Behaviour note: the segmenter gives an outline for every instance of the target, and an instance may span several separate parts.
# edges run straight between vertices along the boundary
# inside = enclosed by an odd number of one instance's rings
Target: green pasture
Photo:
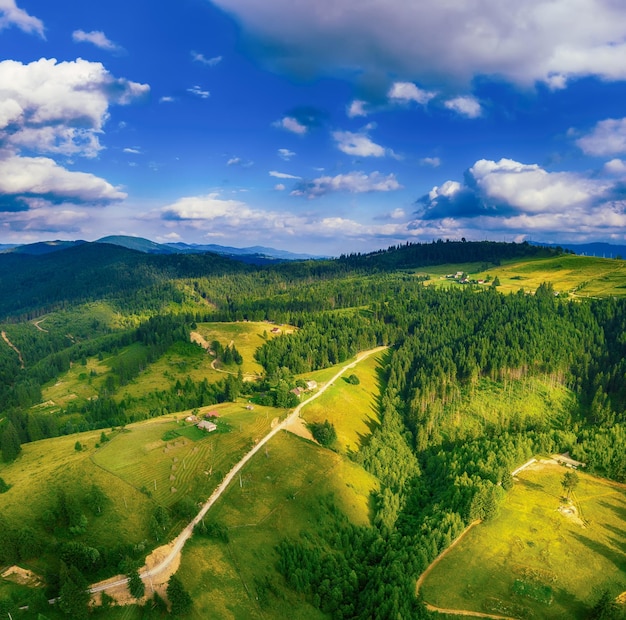
[[[327,420],[333,424],[337,433],[337,444],[341,451],[347,453],[354,453],[358,451],[364,438],[370,435],[374,427],[379,423],[376,398],[380,391],[379,372],[384,353],[364,359],[354,369],[350,369],[318,398],[303,408],[301,415],[307,423],[323,422]],[[354,373],[361,382],[357,385],[349,384],[345,379]],[[310,375],[320,382],[323,378],[315,373]],[[334,367],[335,374],[338,367]]]
[[[105,445],[94,456],[94,462],[105,470],[134,488],[148,495],[160,504],[169,506],[188,494],[199,501],[207,498],[222,478],[231,468],[255,443],[270,431],[273,419],[284,416],[284,410],[258,406],[251,410],[246,410],[246,405],[240,402],[205,407],[198,410],[200,416],[213,410],[219,413],[218,430],[210,433],[201,433],[190,423],[185,422],[185,418],[191,411],[160,417],[128,426]]]
[[[254,358],[254,352],[268,340],[280,335],[293,332],[293,327],[283,325],[279,326],[266,322],[258,322],[238,321],[240,322],[222,323],[217,322],[207,323],[199,323],[194,331],[198,332],[209,344],[216,339],[224,348],[232,343],[243,357],[242,372],[246,375],[258,375],[263,372],[263,368]],[[236,372],[240,369],[235,363],[225,369]],[[281,329],[280,334],[273,334],[271,330],[275,328]]]
[[[566,469],[556,464],[541,464],[520,473],[497,517],[474,528],[438,563],[424,581],[421,591],[426,602],[443,608],[475,611],[507,615],[525,619],[584,619],[605,589],[615,596],[626,589],[626,487],[579,472],[580,483],[573,496],[579,519],[559,511],[563,493],[561,482]]]
[[[437,417],[437,428],[442,438],[455,441],[472,439],[481,436],[488,427],[497,431],[507,428],[519,429],[532,428],[538,429],[560,427],[571,418],[571,412],[576,410],[576,396],[561,384],[551,381],[549,377],[525,377],[519,380],[493,381],[487,378],[480,378],[474,386],[465,386],[459,390],[457,396],[447,405],[440,405],[441,413]]]
[[[504,293],[515,292],[521,289],[533,293],[543,282],[550,282],[559,294],[576,298],[593,297],[626,296],[626,261],[565,254],[556,257],[503,261],[501,265],[496,266],[483,263],[465,263],[434,266],[419,270],[418,275],[428,274],[431,279],[425,283],[431,286],[465,286],[444,277],[459,271],[467,273],[470,279],[478,280],[490,277],[491,281],[479,286],[487,288],[497,276],[500,282],[499,291]]]
[[[94,461],[98,450],[94,447],[99,440],[102,431],[98,430],[23,444],[21,454],[13,463],[0,463],[0,476],[12,487],[0,496],[0,513],[15,527],[28,526],[38,531],[42,529],[41,515],[56,504],[57,491],[62,488],[69,495],[74,495],[81,500],[92,484],[98,485],[108,498],[101,516],[95,516],[87,509],[83,510],[88,519],[87,530],[80,540],[99,546],[113,546],[121,542],[135,544],[149,538],[147,527],[153,504],[148,498],[132,486],[98,466]],[[78,440],[84,449],[76,452],[75,445]]]
[[[228,529],[228,543],[196,535],[185,549],[178,574],[195,601],[191,618],[241,619],[260,618],[320,619],[326,617],[308,604],[303,598],[286,587],[275,567],[278,557],[274,548],[284,537],[297,538],[322,527],[326,518],[324,504],[329,498],[356,524],[368,524],[370,516],[369,495],[376,486],[375,479],[355,464],[296,436],[282,432],[269,443],[266,451],[260,451],[243,470],[240,479],[236,479],[204,520],[208,523],[216,523]]]

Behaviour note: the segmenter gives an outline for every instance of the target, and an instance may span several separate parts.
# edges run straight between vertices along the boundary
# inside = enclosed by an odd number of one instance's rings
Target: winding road
[[[2,339],[6,342],[7,345],[17,353],[21,367],[23,370],[25,368],[25,364],[20,351],[9,339],[5,331],[2,331],[1,334]]]
[[[298,417],[302,408],[320,396],[338,379],[348,370],[354,367],[364,359],[387,349],[387,347],[381,346],[358,354],[356,360],[346,365],[342,368],[316,392],[307,399],[299,404],[284,420],[277,425],[246,454],[232,468],[216,488],[195,517],[170,544],[172,549],[163,560],[151,568],[140,573],[140,577],[145,581],[155,578],[168,570],[171,565],[178,557],[187,541],[192,535],[194,527],[200,522],[210,509],[224,492],[235,477],[257,452],[278,433],[286,428],[288,424]],[[116,588],[129,582],[127,577],[120,576],[113,581],[109,580],[92,586],[88,591],[92,594]]]

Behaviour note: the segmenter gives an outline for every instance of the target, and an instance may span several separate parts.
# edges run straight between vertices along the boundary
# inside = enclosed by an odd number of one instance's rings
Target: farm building
[[[185,420],[186,422],[191,423],[196,423],[198,420],[197,416],[193,415],[190,415],[185,418]]]
[[[197,428],[201,430],[205,430],[208,432],[212,432],[218,429],[215,423],[207,421],[201,421],[197,424]]]
[[[308,390],[311,390],[317,388],[317,382],[313,380],[308,380],[310,381],[306,381],[306,385]]]
[[[204,416],[205,419],[209,420],[213,418],[219,418],[219,413],[216,411],[211,411],[207,413]]]

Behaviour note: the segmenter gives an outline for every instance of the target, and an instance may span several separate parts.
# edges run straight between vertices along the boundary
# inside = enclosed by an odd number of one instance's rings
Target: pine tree
[[[21,443],[16,429],[12,422],[9,421],[0,438],[0,448],[2,455],[2,459],[6,462],[14,461],[21,452]]]

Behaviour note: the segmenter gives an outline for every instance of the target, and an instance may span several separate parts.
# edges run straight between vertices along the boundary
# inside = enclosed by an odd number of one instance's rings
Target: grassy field
[[[626,589],[626,487],[579,472],[580,483],[574,494],[579,518],[559,512],[563,491],[560,483],[566,470],[558,465],[542,464],[520,473],[501,510],[501,514],[492,521],[478,525],[437,565],[424,581],[421,590],[425,601],[439,607],[497,613],[527,619],[584,619],[605,588],[615,596]]]
[[[333,424],[337,433],[337,448],[344,453],[357,452],[361,446],[362,439],[370,434],[379,421],[377,411],[376,397],[379,392],[379,383],[378,371],[385,353],[368,358],[359,363],[355,369],[347,372],[321,396],[303,409],[301,416],[307,423],[328,421]],[[361,382],[357,385],[348,384],[344,379],[351,374],[355,374]],[[310,373],[310,377],[320,383],[329,378],[317,373]]]
[[[0,476],[11,486],[10,490],[0,496],[0,512],[14,526],[27,525],[36,530],[41,528],[41,514],[54,506],[58,489],[63,488],[67,493],[82,498],[92,484],[98,485],[105,493],[108,499],[102,516],[96,517],[85,511],[89,521],[84,542],[112,547],[119,542],[136,544],[148,538],[148,522],[153,506],[151,501],[137,490],[117,477],[106,472],[92,461],[101,430],[80,434],[44,440],[23,445],[23,451],[16,461],[9,464],[0,464]],[[75,449],[75,444],[79,440],[83,447],[79,453]]]
[[[500,266],[491,266],[487,269],[481,263],[474,263],[438,266],[420,270],[420,274],[427,273],[432,278],[427,284],[438,286],[453,286],[459,284],[445,279],[445,275],[459,271],[465,271],[472,280],[486,279],[488,275],[493,280],[497,276],[500,282],[499,291],[505,293],[517,291],[521,288],[530,292],[534,291],[544,282],[550,282],[561,295],[576,297],[602,297],[613,296],[620,297],[626,295],[626,261],[565,254],[557,257],[547,258],[536,258],[518,261],[503,261]],[[485,283],[486,288],[492,283]]]
[[[243,374],[262,374],[263,368],[254,358],[254,352],[268,340],[278,336],[270,331],[278,326],[265,322],[249,322],[220,323],[198,323],[196,330],[206,341],[210,343],[215,340],[219,341],[224,347],[232,343],[243,357],[243,363],[241,367]],[[288,326],[280,326],[281,334],[292,332],[295,328]],[[231,365],[227,369],[237,372],[239,366]]]
[[[486,378],[479,379],[475,386],[464,386],[455,401],[443,407],[438,423],[442,438],[452,440],[470,439],[482,435],[486,427],[496,429],[512,427],[521,429],[526,428],[534,428],[561,427],[576,409],[576,398],[572,392],[558,383],[552,383],[547,377],[528,377],[518,381],[496,382]]]
[[[284,432],[270,442],[267,452],[258,454],[242,472],[241,485],[234,483],[209,514],[206,520],[228,528],[229,543],[225,543],[197,536],[185,550],[178,574],[194,599],[192,618],[240,619],[259,618],[319,619],[326,617],[285,586],[282,576],[277,573],[275,566],[278,558],[274,547],[285,537],[297,538],[307,531],[313,532],[324,517],[323,500],[331,495],[340,508],[356,523],[368,524],[370,515],[369,494],[375,487],[375,480],[363,470],[335,453],[324,450],[305,440]]]
[[[168,388],[178,380],[184,382],[188,377],[197,382],[206,378],[209,382],[223,380],[224,374],[210,367],[214,358],[192,343],[177,343],[170,348],[165,355],[145,369],[140,375],[119,390],[116,398],[120,400],[127,396],[138,398],[148,393]],[[74,364],[70,370],[45,386],[42,392],[42,402],[36,410],[48,413],[58,411],[72,401],[82,402],[97,395],[112,367],[118,360],[138,354],[143,345],[135,344],[124,348],[114,355],[106,355],[101,361],[94,357],[86,359],[86,364]],[[200,323],[196,329],[207,341],[218,340],[225,346],[233,342],[243,357],[242,371],[246,374],[260,374],[263,368],[254,360],[254,352],[265,341],[263,332],[267,332],[267,338],[275,337],[271,332],[272,325],[264,322],[238,322],[234,323]],[[51,315],[40,324],[41,329],[46,327],[46,321],[57,320]],[[226,369],[236,373],[240,367],[234,364]]]
[[[168,506],[187,494],[195,500],[206,499],[221,479],[255,442],[269,432],[273,420],[284,415],[285,411],[256,405],[253,410],[246,410],[244,403],[228,403],[199,409],[199,415],[215,410],[219,414],[218,431],[199,435],[194,426],[183,420],[189,412],[165,416],[130,426],[99,450],[94,456],[95,463],[133,487],[147,493],[159,503]]]

